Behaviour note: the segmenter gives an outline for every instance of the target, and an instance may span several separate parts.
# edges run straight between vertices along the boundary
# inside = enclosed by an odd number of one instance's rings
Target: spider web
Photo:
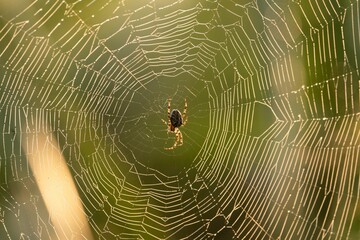
[[[0,2],[0,133],[0,239],[7,239],[213,239],[356,239],[360,237],[359,190],[360,128],[359,123],[360,1],[274,1],[270,0],[212,1],[169,0],[127,1],[20,1]],[[188,124],[180,128],[184,138],[184,145],[168,152],[164,148],[174,145],[175,135],[168,133],[162,119],[167,120],[167,99],[171,99],[172,108],[183,109],[185,97],[188,103]],[[85,224],[74,214],[69,217],[56,217],[56,206],[49,203],[63,198],[60,212],[68,209],[77,210],[85,216]],[[74,182],[75,188],[69,194],[82,204],[73,204],[62,194],[65,187],[59,182],[64,179]],[[44,190],[50,181],[52,195]],[[86,224],[92,230],[86,234]],[[59,162],[62,157],[66,167]]]

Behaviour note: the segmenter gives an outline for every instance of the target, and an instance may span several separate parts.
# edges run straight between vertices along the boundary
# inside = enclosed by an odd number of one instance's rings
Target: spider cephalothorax
[[[168,99],[168,121],[162,120],[168,127],[168,132],[176,133],[175,134],[176,138],[175,142],[173,146],[168,148],[164,148],[167,150],[170,150],[182,145],[183,143],[183,139],[181,131],[179,129],[180,126],[185,125],[187,121],[187,117],[186,113],[187,109],[187,103],[185,98],[185,105],[184,110],[182,115],[180,111],[176,109],[171,110],[171,101],[172,100]]]

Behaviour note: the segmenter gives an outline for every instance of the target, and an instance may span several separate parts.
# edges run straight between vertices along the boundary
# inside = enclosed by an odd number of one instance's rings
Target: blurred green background
[[[171,1],[167,0],[123,1],[15,1],[0,1],[0,239],[11,239],[200,239],[359,239],[359,149],[360,143],[359,112],[359,63],[360,50],[359,1],[263,1],[259,0],[247,1]],[[64,191],[70,184],[38,179],[45,172],[51,177],[53,172],[75,184],[81,207],[74,207],[85,216],[87,223],[77,221],[77,227],[69,227],[71,221],[60,217],[61,209],[51,209],[46,196],[56,194],[70,205],[62,208],[72,209]],[[167,132],[167,100],[171,98],[171,108],[183,111],[185,98],[188,104],[188,124],[180,127],[185,143],[173,150],[164,150],[174,144],[176,135]],[[72,178],[68,179],[56,161],[65,161]],[[29,163],[32,158],[40,165],[36,169]],[[50,149],[56,149],[56,154],[43,156]],[[42,180],[50,184],[45,192],[42,186]],[[87,224],[92,234],[85,233]],[[74,211],[71,218],[78,219]]]

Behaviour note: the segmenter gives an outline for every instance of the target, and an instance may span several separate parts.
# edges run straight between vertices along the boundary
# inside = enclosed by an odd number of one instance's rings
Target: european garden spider
[[[180,132],[179,127],[186,124],[187,120],[188,119],[186,114],[187,108],[187,102],[185,97],[185,105],[183,113],[183,117],[180,111],[176,109],[171,110],[171,99],[168,99],[168,119],[167,123],[166,121],[162,119],[163,122],[168,126],[167,131],[175,134],[176,137],[174,145],[171,147],[165,148],[165,150],[171,150],[183,144],[183,139],[181,131]]]

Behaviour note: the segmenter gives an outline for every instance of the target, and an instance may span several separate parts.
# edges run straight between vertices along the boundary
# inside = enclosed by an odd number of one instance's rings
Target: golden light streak
[[[44,201],[56,234],[58,239],[93,239],[89,225],[81,202],[71,174],[68,168],[65,160],[59,149],[58,143],[51,134],[39,133],[25,140],[23,139],[22,145],[27,157],[30,166]]]

